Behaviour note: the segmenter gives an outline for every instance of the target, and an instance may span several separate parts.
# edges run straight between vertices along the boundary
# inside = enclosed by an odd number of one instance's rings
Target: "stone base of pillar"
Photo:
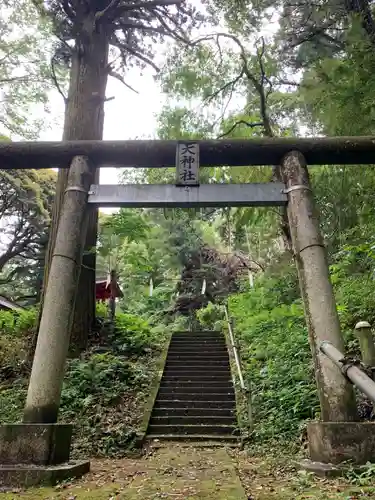
[[[307,428],[309,453],[309,457],[312,462],[319,462],[325,464],[339,465],[344,462],[349,462],[354,465],[363,465],[369,462],[375,462],[375,422],[310,422]]]
[[[0,486],[29,486],[39,484],[53,484],[66,478],[81,476],[90,470],[90,463],[86,461],[74,462],[70,461],[70,449],[72,433],[72,425],[64,424],[6,424],[0,426]]]
[[[308,459],[300,460],[296,465],[302,469],[321,477],[330,478],[341,476],[350,468],[348,466],[344,467],[339,465],[335,466],[332,464],[328,464],[320,462],[315,462]]]

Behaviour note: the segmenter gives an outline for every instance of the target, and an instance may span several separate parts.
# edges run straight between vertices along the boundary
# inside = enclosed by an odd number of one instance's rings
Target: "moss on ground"
[[[294,461],[295,457],[285,454],[277,454],[275,450],[256,455],[217,447],[212,449],[172,444],[159,449],[151,449],[147,455],[141,459],[97,460],[92,461],[92,472],[79,480],[65,483],[53,488],[36,488],[25,491],[16,491],[0,494],[0,500],[154,500],[158,499],[191,500],[348,500],[375,499],[374,475],[371,473],[361,477],[353,475],[348,478],[331,480],[318,478],[310,474],[298,472]]]
[[[322,478],[302,470],[298,466],[299,456],[289,450],[287,445],[282,449],[281,445],[276,445],[272,450],[259,449],[254,453],[233,451],[231,455],[236,464],[236,469],[240,476],[241,481],[249,499],[254,500],[350,500],[375,499],[375,470],[373,465],[361,475],[350,471],[346,477],[332,479]]]
[[[186,500],[207,500],[211,499],[220,500],[246,500],[245,493],[235,469],[233,461],[223,448],[210,449],[173,446],[154,450],[145,458],[137,460],[126,459],[93,461],[92,466],[92,472],[80,480],[64,484],[54,488],[37,488],[28,490],[24,492],[10,492],[0,495],[0,500],[35,500],[39,499],[60,500],[109,500],[138,500],[166,498]]]

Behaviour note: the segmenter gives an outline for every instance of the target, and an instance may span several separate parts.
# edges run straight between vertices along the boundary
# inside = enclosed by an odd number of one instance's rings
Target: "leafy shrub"
[[[137,429],[143,417],[144,406],[154,374],[159,353],[167,337],[163,330],[150,328],[148,322],[138,316],[119,313],[116,317],[115,328],[111,330],[100,347],[94,348],[80,359],[69,360],[62,394],[61,417],[66,421],[75,422],[76,434],[74,442],[75,452],[102,456],[106,455],[120,456],[125,454],[137,435]]]
[[[373,326],[375,323],[375,311],[374,307],[375,301],[375,281],[367,276],[362,276],[349,276],[336,287],[336,298],[338,305],[338,309],[342,326],[347,332],[350,335],[354,328],[356,323],[363,320],[369,321]]]
[[[330,267],[331,275],[331,279],[335,289],[341,323],[349,338],[355,325],[358,321],[365,320],[370,322],[370,324],[375,324],[375,311],[373,305],[375,302],[375,241],[371,233],[369,238],[366,238],[366,227],[364,227],[362,236],[359,242],[353,231],[349,233],[352,237],[355,244],[346,244],[338,251],[332,257],[333,262]]]
[[[289,439],[297,434],[301,423],[306,419],[317,417],[320,412],[307,333],[295,269],[290,261],[284,258],[270,267],[256,283],[254,289],[232,296],[230,300],[230,313],[235,319],[235,331],[242,348],[241,355],[247,380],[252,385],[254,414],[256,422],[255,436],[263,440],[276,436]],[[357,321],[366,320],[375,325],[375,242],[371,232],[367,235],[364,227],[362,232],[356,229],[343,236],[344,245],[331,255],[331,264],[330,269],[337,302],[339,315],[347,343],[347,350],[353,355],[359,355],[358,343],[353,334],[353,329]]]
[[[202,327],[213,330],[220,329],[222,324],[225,318],[224,313],[224,309],[219,305],[210,303],[206,307],[202,309],[197,311],[197,317]]]
[[[319,410],[317,394],[313,374],[312,360],[301,302],[297,300],[291,305],[282,304],[271,307],[282,300],[280,292],[286,285],[278,283],[276,278],[265,279],[255,289],[245,293],[232,296],[230,300],[230,311],[235,320],[235,332],[241,346],[241,356],[247,381],[252,389],[255,424],[255,436],[259,439],[284,438],[289,439],[295,437],[303,420],[314,417]]]
[[[131,364],[123,358],[117,357],[107,352],[100,354],[94,354],[83,360],[75,359],[69,362],[64,384],[64,388],[62,394],[62,406],[73,410],[87,407],[98,401],[102,404],[114,404],[120,393],[134,382],[134,377]]]
[[[83,359],[75,359],[69,361],[62,394],[60,413],[63,420],[75,423],[75,430],[74,449],[76,454],[85,453],[93,455],[124,455],[136,436],[136,429],[142,414],[143,406],[142,396],[144,388],[149,385],[152,374],[152,370],[139,359],[136,363],[131,363],[123,357],[109,352],[87,354]]]
[[[157,334],[157,330],[151,329],[147,321],[138,316],[120,313],[116,317],[116,326],[109,338],[109,342],[113,351],[129,356],[140,355],[150,353],[151,349],[151,346],[156,347],[163,342],[163,335]]]
[[[27,355],[30,339],[34,332],[37,318],[37,308],[31,308],[26,310],[12,311],[0,311],[0,379],[13,379],[19,374],[23,366],[23,363]]]
[[[96,302],[96,317],[103,318],[109,317],[108,316],[108,304],[105,302]]]
[[[27,385],[26,380],[21,379],[4,388],[0,388],[0,424],[9,423],[13,423],[21,421],[27,392]]]
[[[117,314],[115,328],[102,335],[98,344],[82,355],[81,359],[72,359],[68,361],[62,393],[60,412],[60,419],[74,424],[75,435],[73,443],[74,455],[124,456],[137,438],[137,430],[143,418],[144,406],[156,368],[157,359],[167,337],[165,329],[152,329],[144,319],[128,314]],[[24,339],[36,318],[36,313],[25,314],[20,318],[14,318],[12,313],[0,313],[4,333],[0,338],[0,362],[3,358],[8,365],[12,361],[11,352],[17,360],[23,360]],[[27,389],[27,377],[19,378],[0,390],[0,423],[17,421],[21,420]],[[3,340],[7,350],[1,348]]]
[[[2,335],[13,336],[17,336],[19,337],[24,336],[32,332],[36,324],[37,316],[38,312],[36,308],[32,308],[28,309],[15,311],[0,311],[0,330]]]

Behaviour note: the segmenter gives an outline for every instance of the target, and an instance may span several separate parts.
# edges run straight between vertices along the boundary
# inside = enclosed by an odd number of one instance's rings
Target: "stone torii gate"
[[[24,414],[23,423],[0,426],[0,483],[53,481],[89,471],[89,462],[69,462],[72,425],[57,423],[62,386],[70,337],[71,323],[65,318],[72,318],[85,238],[87,214],[90,205],[138,207],[245,206],[286,206],[314,364],[321,409],[321,420],[310,423],[308,427],[310,458],[323,463],[338,463],[350,457],[358,464],[375,459],[374,423],[358,423],[353,387],[337,366],[320,351],[320,344],[327,340],[342,352],[344,347],[323,241],[315,211],[307,165],[348,164],[375,164],[375,137],[343,137],[337,138],[224,140],[216,141],[93,141],[0,143],[0,169],[37,168],[70,168],[50,271]],[[91,164],[97,167],[111,166],[160,168],[176,166],[177,177],[174,185],[137,185],[111,186],[89,185]],[[216,166],[248,166],[252,165],[279,165],[283,183],[249,184],[199,184],[199,167]]]

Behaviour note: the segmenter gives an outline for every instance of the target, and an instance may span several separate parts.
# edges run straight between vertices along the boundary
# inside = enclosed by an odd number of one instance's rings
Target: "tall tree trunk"
[[[82,42],[73,54],[70,76],[69,92],[65,112],[65,118],[63,136],[63,141],[76,140],[101,140],[103,135],[105,93],[108,74],[108,42],[104,29],[99,25],[95,30],[93,19],[87,21],[89,28],[81,37]],[[97,237],[97,229],[98,213],[97,209],[92,208],[89,217],[86,241],[82,267],[78,289],[72,332],[71,343],[75,350],[81,351],[86,347],[89,333],[95,318],[95,270],[96,260],[95,249]],[[62,202],[67,183],[68,170],[59,170],[57,183],[56,194],[52,217],[50,236],[46,260],[44,283],[44,290],[47,284],[50,263],[52,257]],[[92,183],[97,182],[99,177],[99,169],[94,167],[92,171]]]

